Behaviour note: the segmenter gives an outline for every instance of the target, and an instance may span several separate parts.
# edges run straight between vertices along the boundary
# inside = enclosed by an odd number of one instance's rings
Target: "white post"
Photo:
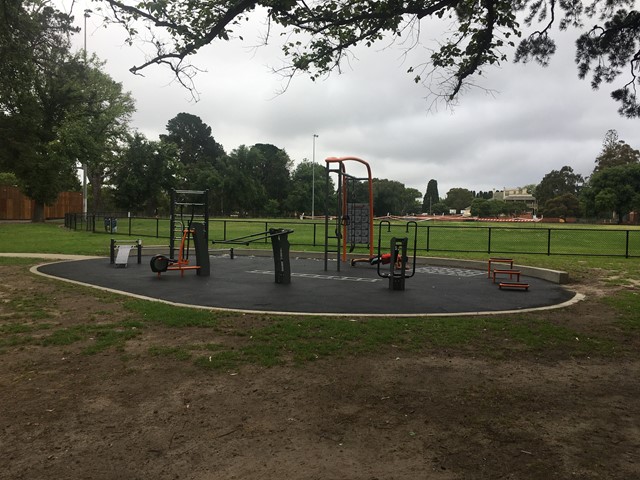
[[[311,213],[312,221],[315,217],[315,141],[318,136],[317,134],[313,134],[313,139],[312,162],[312,206]]]

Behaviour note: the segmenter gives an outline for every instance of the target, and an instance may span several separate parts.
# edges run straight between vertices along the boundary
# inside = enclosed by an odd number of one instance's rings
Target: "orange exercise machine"
[[[187,190],[172,190],[171,214],[170,219],[171,224],[170,251],[169,256],[161,255],[156,255],[151,258],[150,264],[152,271],[160,277],[161,273],[172,270],[180,272],[183,278],[185,270],[196,270],[196,274],[200,276],[210,276],[210,266],[208,250],[208,190],[203,191]],[[196,258],[195,264],[191,264],[190,249],[192,240]],[[185,209],[190,210],[190,217],[185,226],[184,215]],[[177,251],[178,255],[175,259],[175,247],[176,239],[180,241]]]

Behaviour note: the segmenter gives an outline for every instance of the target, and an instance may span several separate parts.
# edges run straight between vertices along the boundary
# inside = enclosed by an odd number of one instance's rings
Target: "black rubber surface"
[[[238,310],[278,312],[352,314],[380,314],[385,315],[490,312],[525,309],[560,304],[572,298],[574,294],[558,285],[531,277],[521,277],[520,281],[531,284],[528,291],[502,290],[487,277],[486,271],[424,266],[417,267],[415,276],[406,280],[404,291],[389,289],[389,280],[378,276],[376,268],[365,264],[358,264],[354,267],[343,263],[338,273],[335,261],[330,261],[326,272],[322,260],[291,257],[291,284],[276,284],[273,259],[269,257],[237,256],[233,259],[223,256],[210,256],[211,273],[210,277],[198,276],[194,270],[185,271],[182,278],[179,271],[167,271],[159,277],[150,269],[150,257],[144,257],[140,266],[132,256],[127,268],[115,268],[107,258],[62,262],[40,266],[38,270],[45,274],[120,291],[178,303]],[[388,266],[380,270],[386,274]]]

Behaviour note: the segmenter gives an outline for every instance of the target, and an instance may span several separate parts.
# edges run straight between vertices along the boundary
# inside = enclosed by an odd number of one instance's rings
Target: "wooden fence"
[[[11,186],[0,186],[0,220],[31,220],[35,205],[35,201],[21,193],[17,187]],[[45,219],[51,219],[64,218],[66,213],[82,211],[83,204],[82,199],[82,194],[79,192],[61,192],[53,205],[45,206]]]

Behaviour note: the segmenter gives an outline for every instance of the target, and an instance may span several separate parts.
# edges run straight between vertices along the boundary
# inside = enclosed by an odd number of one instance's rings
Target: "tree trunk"
[[[32,217],[32,222],[35,223],[41,223],[45,222],[45,207],[43,203],[41,202],[35,201],[34,210],[33,208]]]
[[[89,177],[90,185],[92,193],[92,203],[91,208],[94,213],[103,211],[102,190],[103,179],[102,175],[90,175]]]

